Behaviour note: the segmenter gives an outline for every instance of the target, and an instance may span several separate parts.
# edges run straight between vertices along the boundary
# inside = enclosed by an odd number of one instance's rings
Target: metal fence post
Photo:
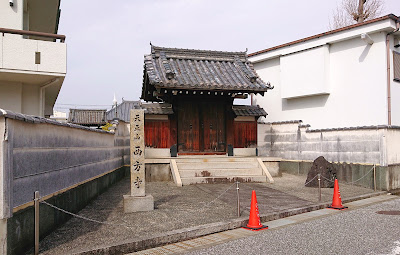
[[[239,189],[239,181],[236,182],[237,198],[237,216],[240,217],[240,204]]]
[[[34,254],[37,255],[39,254],[39,196],[39,191],[36,191],[34,194],[34,209],[35,213],[34,228],[35,238],[34,236],[35,242],[35,247]]]
[[[320,203],[322,199],[321,198],[321,175],[322,174],[318,173],[318,181],[319,189],[318,187],[319,193],[319,201]]]
[[[373,175],[374,181],[374,191],[376,191],[376,165],[375,164],[373,165],[374,173],[373,171],[374,177]]]

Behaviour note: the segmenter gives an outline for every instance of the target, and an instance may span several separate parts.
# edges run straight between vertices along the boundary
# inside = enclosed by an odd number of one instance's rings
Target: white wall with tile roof
[[[354,31],[347,31],[347,35],[351,32],[351,37],[338,38],[335,34],[335,41],[330,41],[323,37],[307,42],[266,53],[264,60],[258,55],[251,57],[250,61],[255,61],[254,66],[260,77],[265,81],[270,81],[275,88],[267,92],[263,97],[259,95],[254,97],[253,104],[257,104],[264,108],[268,113],[266,121],[271,122],[301,119],[305,124],[309,124],[314,128],[325,128],[348,127],[371,125],[388,125],[387,100],[386,51],[386,46],[385,42],[387,29],[383,29],[388,25],[384,22],[379,27],[377,23],[368,27],[374,32],[367,33],[375,41],[371,46],[362,40],[360,34],[356,35]],[[304,82],[292,85],[300,88],[309,86],[304,75],[314,75],[315,68],[310,70],[315,62],[315,58],[308,58],[304,57],[298,65],[298,69],[294,70],[289,74],[282,71],[282,54],[292,54],[298,50],[305,52],[314,50],[315,46],[323,44],[329,49],[329,67],[328,74],[329,92],[323,95],[299,95],[300,97],[287,99],[282,96],[282,80],[287,79],[281,75],[289,75],[292,82],[298,77]],[[400,110],[392,109],[392,125],[400,125]],[[400,90],[392,84],[392,96],[400,101]],[[368,32],[365,27],[357,32]],[[392,108],[398,104],[392,99]]]

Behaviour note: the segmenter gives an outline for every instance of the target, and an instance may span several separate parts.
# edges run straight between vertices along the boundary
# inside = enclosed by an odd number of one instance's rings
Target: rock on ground
[[[334,184],[333,182],[335,178],[337,172],[332,163],[328,162],[323,156],[321,156],[316,159],[315,159],[311,168],[308,173],[307,178],[305,184],[306,187],[318,187],[318,177],[314,178],[317,174],[321,174],[321,188],[333,188]]]

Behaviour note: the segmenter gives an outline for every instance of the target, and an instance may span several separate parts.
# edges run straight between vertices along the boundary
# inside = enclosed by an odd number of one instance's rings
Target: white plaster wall
[[[9,4],[9,0],[3,0],[1,1],[0,2],[0,27],[5,28],[15,29],[22,30],[23,28],[23,0],[14,0],[14,5],[12,8]]]
[[[4,145],[5,123],[5,119],[2,117],[0,117],[0,220],[5,218],[4,211],[5,213],[4,206],[4,200],[5,192],[3,184],[5,179],[4,159],[3,155],[4,151],[3,147]],[[0,232],[1,234],[1,229]]]
[[[5,36],[0,36],[0,69],[3,68],[3,37]]]
[[[286,116],[280,116],[282,113],[282,101],[281,97],[280,76],[280,59],[281,58],[277,57],[272,59],[255,64],[254,63],[254,67],[260,77],[266,82],[270,82],[274,86],[274,90],[268,90],[264,95],[264,97],[260,96],[253,96],[253,100],[252,105],[259,105],[266,110],[268,114],[266,118],[264,117],[260,117],[259,121],[271,121],[286,118]]]
[[[166,148],[154,148],[146,147],[145,150],[145,157],[146,159],[153,158],[167,158],[171,157],[170,153],[170,149]]]
[[[281,87],[281,98],[285,99],[329,93],[329,44],[304,51],[298,52],[280,57]]]
[[[393,79],[392,78],[391,87],[391,109],[392,125],[400,126],[400,82],[393,81]]]
[[[22,113],[36,116],[40,116],[40,100],[39,87],[36,85],[27,84],[11,82],[0,81],[0,108],[3,109],[10,110],[17,113]]]
[[[395,125],[400,126],[400,82],[396,81],[393,80],[394,76],[393,57],[393,52],[390,52],[391,75],[391,80],[390,78],[391,84],[391,108],[392,114],[391,112],[392,121],[392,125]],[[391,50],[396,51],[400,53],[400,48],[394,48],[393,45],[394,45],[393,40],[393,36],[391,36],[390,39],[390,46]]]
[[[256,156],[257,152],[256,154],[256,148],[233,148],[233,152],[234,156]]]
[[[387,130],[386,135],[387,155],[387,164],[391,165],[392,164],[399,164],[400,162],[400,130],[394,129],[389,129],[391,130]]]
[[[20,83],[8,82],[4,82],[0,81],[0,108],[13,111],[18,113],[22,112],[22,84]]]
[[[254,98],[253,104],[258,104],[268,111],[267,122],[295,120],[299,119],[315,128],[353,127],[357,126],[387,124],[386,101],[386,59],[385,32],[378,32],[370,35],[375,42],[371,47],[358,37],[348,40],[331,43],[329,49],[329,80],[330,94],[288,99],[281,98],[281,77],[279,56],[254,64],[256,71],[265,82],[270,81],[275,88],[267,92],[264,97],[259,95]],[[298,72],[302,72],[300,64]],[[304,83],[297,86],[306,86]]]
[[[40,116],[40,91],[39,86],[35,85],[33,85],[23,84],[22,89],[22,113],[36,116]]]

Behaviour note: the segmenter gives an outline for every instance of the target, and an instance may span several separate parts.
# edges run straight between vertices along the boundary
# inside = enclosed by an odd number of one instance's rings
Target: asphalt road
[[[400,198],[354,210],[349,210],[336,214],[293,225],[290,225],[279,228],[263,231],[256,235],[231,241],[204,249],[194,251],[187,254],[227,254],[231,255],[236,254],[364,254],[389,254],[391,255],[400,254],[400,215],[389,215],[377,214],[376,211],[400,211]]]

